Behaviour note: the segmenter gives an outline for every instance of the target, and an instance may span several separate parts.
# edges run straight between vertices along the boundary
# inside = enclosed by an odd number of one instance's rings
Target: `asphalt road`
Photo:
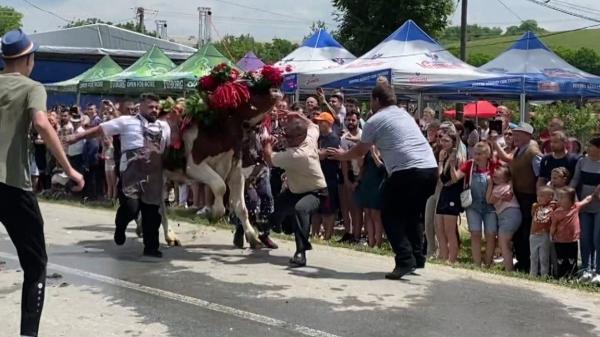
[[[161,260],[143,258],[141,241],[134,237],[132,225],[126,245],[118,248],[112,241],[114,213],[108,211],[42,203],[50,263],[47,296],[40,336],[210,336],[306,336],[325,337],[348,336],[410,336],[447,337],[564,336],[591,337],[600,335],[600,296],[559,287],[441,266],[429,266],[418,276],[413,276],[404,281],[385,281],[382,276],[392,268],[393,259],[318,245],[308,256],[309,267],[293,270],[286,267],[293,250],[292,242],[280,242],[281,248],[272,252],[232,249],[230,231],[183,223],[174,228],[185,246],[162,250],[166,256]],[[21,273],[14,250],[4,230],[0,228],[0,264],[0,336],[18,336]]]

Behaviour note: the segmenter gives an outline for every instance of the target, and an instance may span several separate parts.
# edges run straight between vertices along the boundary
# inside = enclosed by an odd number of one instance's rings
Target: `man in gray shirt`
[[[398,107],[394,90],[388,82],[380,82],[373,90],[371,96],[371,108],[375,113],[365,124],[360,142],[347,152],[337,149],[329,149],[329,155],[338,160],[349,160],[366,155],[373,144],[379,149],[388,173],[388,177],[383,188],[383,197],[382,220],[386,234],[395,253],[395,267],[392,273],[386,274],[387,279],[399,279],[419,268],[423,268],[425,264],[425,257],[422,252],[423,232],[421,221],[427,199],[434,193],[437,177],[437,164],[432,150],[416,123],[406,110]]]

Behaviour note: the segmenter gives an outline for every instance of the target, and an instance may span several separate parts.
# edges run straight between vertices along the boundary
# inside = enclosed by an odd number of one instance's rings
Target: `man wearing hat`
[[[497,142],[493,142],[495,150],[496,150],[500,159],[508,163],[511,168],[513,188],[521,210],[522,216],[522,221],[521,225],[513,237],[515,255],[517,262],[514,269],[524,272],[528,272],[530,265],[530,255],[529,236],[532,222],[531,209],[536,200],[536,196],[537,180],[540,174],[540,165],[542,157],[538,144],[532,140],[534,129],[530,124],[523,122],[513,129],[513,139],[515,150],[511,153],[507,154]],[[493,140],[497,135],[493,135]]]
[[[68,158],[71,164],[74,168],[80,172],[82,171],[83,163],[83,152],[85,144],[85,140],[82,140],[74,144],[68,145],[67,152]],[[82,125],[82,120],[81,115],[77,114],[72,114],[70,118],[70,122],[73,128],[73,133],[76,134],[84,132],[85,130]]]
[[[320,135],[318,139],[319,156],[321,169],[325,178],[328,192],[328,197],[322,201],[319,210],[312,216],[312,235],[318,235],[322,224],[324,229],[324,239],[327,240],[331,239],[336,218],[340,204],[339,191],[338,185],[341,183],[340,170],[340,162],[332,159],[327,158],[327,148],[341,148],[341,141],[339,136],[333,132],[333,127],[335,120],[332,114],[328,112],[322,112],[312,120],[319,126]]]
[[[0,77],[0,221],[5,227],[17,251],[24,274],[21,309],[21,336],[37,336],[45,294],[46,265],[47,261],[42,216],[35,196],[32,191],[28,149],[29,141],[29,130],[32,124],[66,174],[75,184],[74,190],[81,190],[84,184],[83,177],[70,165],[55,131],[48,120],[46,112],[46,92],[41,84],[28,78],[34,66],[34,53],[37,47],[21,29],[10,31],[3,36],[1,47],[1,56],[6,66]]]

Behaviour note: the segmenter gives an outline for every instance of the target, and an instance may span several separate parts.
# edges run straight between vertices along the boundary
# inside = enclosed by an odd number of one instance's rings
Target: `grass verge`
[[[460,233],[461,241],[458,263],[449,267],[460,269],[472,270],[484,273],[513,277],[513,278],[555,285],[591,293],[600,294],[600,287],[587,283],[580,283],[575,280],[565,280],[567,279],[556,280],[552,278],[535,278],[523,273],[513,272],[507,272],[503,270],[501,264],[495,264],[489,268],[480,268],[469,262],[470,260],[470,241],[468,233],[462,229]],[[168,214],[169,219],[176,221],[183,221],[200,225],[206,225],[228,230],[233,230],[232,225],[224,221],[212,222],[208,221],[204,218],[196,215],[193,209],[171,208]],[[356,244],[338,243],[339,236],[335,236],[331,241],[326,241],[318,239],[313,239],[312,242],[319,245],[350,249],[356,251],[385,256],[394,256],[391,248],[387,242],[381,247],[371,248],[367,246]],[[54,199],[39,196],[39,199],[46,202],[99,209],[112,209],[116,210],[117,207],[108,202],[102,202],[90,201],[83,204],[78,200],[74,199]],[[293,237],[284,234],[272,233],[272,237],[279,240],[294,241]],[[445,265],[445,263],[433,259],[430,263],[441,265]]]

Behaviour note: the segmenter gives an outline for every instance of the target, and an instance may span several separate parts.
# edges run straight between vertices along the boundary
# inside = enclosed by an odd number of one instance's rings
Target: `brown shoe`
[[[259,239],[263,244],[266,248],[273,249],[278,249],[278,245],[274,242],[271,239],[268,235],[269,234],[261,234],[260,236],[259,234]]]

